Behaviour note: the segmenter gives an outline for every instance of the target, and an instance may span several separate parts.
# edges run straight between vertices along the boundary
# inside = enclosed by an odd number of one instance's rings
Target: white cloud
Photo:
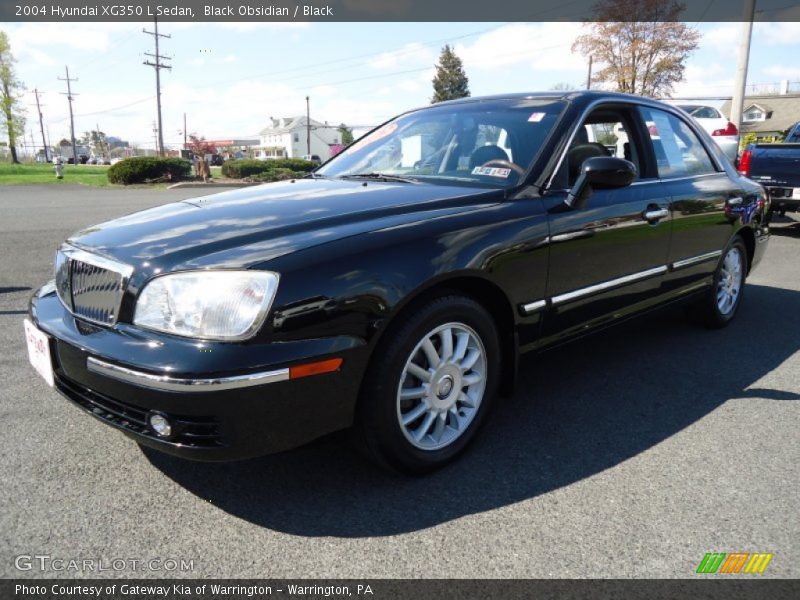
[[[109,49],[116,35],[112,36],[121,32],[128,32],[141,31],[141,28],[132,23],[61,23],[49,22],[47,23],[24,23],[16,27],[11,28],[8,33],[13,48],[35,48],[44,49],[65,46],[81,50],[90,50],[101,51]]]
[[[518,23],[504,26],[483,34],[471,43],[457,45],[455,51],[463,59],[467,73],[471,70],[493,70],[514,65],[526,65],[535,70],[555,70],[562,71],[585,70],[587,61],[578,53],[571,53],[571,46],[577,36],[581,33],[582,28],[581,23],[547,22],[545,23]]]
[[[337,91],[336,86],[330,85],[320,85],[312,88],[309,93],[312,98],[327,97],[331,96],[336,95]]]
[[[763,71],[765,74],[778,79],[783,80],[800,81],[800,65],[787,66],[775,65],[774,66],[766,67]]]
[[[731,95],[734,84],[734,77],[724,77],[733,71],[730,67],[718,63],[704,64],[693,64],[689,63],[686,68],[683,81],[676,85],[673,91],[673,96],[685,98],[715,96],[726,96]]]
[[[794,22],[788,19],[783,22],[759,22],[754,25],[756,34],[768,45],[774,46],[779,45],[800,45],[800,13],[800,9],[796,9],[793,14]]]
[[[702,39],[700,43],[701,47],[705,49],[710,49],[726,56],[733,57],[734,61],[737,55],[741,33],[741,23],[726,23],[715,27],[703,33]]]
[[[436,55],[432,49],[417,42],[413,42],[408,44],[397,50],[382,53],[368,60],[367,64],[374,69],[388,69],[397,67],[401,65],[415,64],[434,63],[436,59]]]

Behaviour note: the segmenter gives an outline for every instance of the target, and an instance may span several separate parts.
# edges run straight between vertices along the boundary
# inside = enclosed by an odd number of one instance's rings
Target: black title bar
[[[598,20],[598,7],[608,6],[618,0],[479,0],[168,0],[161,1],[118,0],[3,0],[0,4],[0,21],[63,22],[94,22],[147,21],[156,18],[163,21],[213,22],[218,21],[307,22],[503,22],[582,21]],[[747,20],[744,0],[683,0],[683,9],[676,18],[668,17],[655,20],[674,20],[692,23]],[[758,0],[754,21],[800,21],[800,0]],[[626,0],[627,10],[611,20],[638,20],[636,6],[648,0]]]
[[[463,580],[338,580],[229,580],[195,579],[174,580],[76,579],[0,580],[0,597],[7,600],[257,600],[325,598],[335,600],[390,600],[412,598],[416,600],[462,600],[471,598],[509,600],[590,598],[594,600],[610,599],[643,600],[690,598],[737,600],[800,598],[800,580],[738,578],[734,576],[712,577],[698,576],[688,580]]]

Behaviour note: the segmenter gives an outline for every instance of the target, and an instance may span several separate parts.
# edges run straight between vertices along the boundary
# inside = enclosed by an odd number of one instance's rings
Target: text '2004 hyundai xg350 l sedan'
[[[186,458],[226,461],[284,450],[351,425],[364,446],[382,463],[409,473],[441,466],[464,449],[485,420],[496,394],[511,387],[519,353],[540,350],[667,302],[686,301],[695,316],[711,326],[723,326],[737,314],[748,272],[760,260],[769,239],[764,188],[738,175],[707,134],[679,109],[639,97],[586,91],[467,99],[411,111],[377,128],[306,178],[182,201],[107,222],[74,234],[56,253],[55,279],[33,295],[26,327],[32,363],[58,391],[87,412],[146,445]]]

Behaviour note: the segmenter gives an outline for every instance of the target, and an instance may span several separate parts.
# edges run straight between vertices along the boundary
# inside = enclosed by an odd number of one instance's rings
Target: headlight
[[[191,271],[160,276],[147,283],[140,295],[135,309],[134,324],[146,328],[187,337],[224,340],[238,340],[250,337],[260,328],[269,310],[276,293],[279,277],[277,273],[261,271]]]

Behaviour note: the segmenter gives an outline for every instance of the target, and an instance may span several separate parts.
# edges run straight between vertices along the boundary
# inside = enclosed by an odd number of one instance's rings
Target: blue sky
[[[177,148],[182,141],[182,114],[187,112],[188,130],[215,139],[256,135],[272,117],[303,114],[306,94],[310,95],[312,117],[325,122],[374,125],[403,110],[429,102],[434,65],[441,45],[451,43],[464,61],[473,95],[548,89],[560,81],[583,87],[587,66],[584,57],[570,52],[571,43],[582,30],[579,23],[295,23],[279,24],[249,23],[162,23],[159,28],[173,37],[162,41],[162,53],[172,56],[173,71],[162,71],[165,142]],[[68,115],[63,82],[58,81],[67,63],[75,82],[76,135],[98,125],[102,131],[152,148],[155,113],[154,69],[143,65],[144,52],[152,52],[152,37],[141,32],[152,23],[4,23],[0,28],[9,33],[20,77],[29,88],[42,90],[43,111],[52,142],[68,135]],[[702,44],[687,64],[686,80],[675,91],[676,96],[730,96],[736,67],[740,24],[701,24]],[[756,23],[752,42],[749,83],[770,84],[786,79],[800,82],[800,22]],[[36,129],[33,95],[29,93],[29,129]]]

